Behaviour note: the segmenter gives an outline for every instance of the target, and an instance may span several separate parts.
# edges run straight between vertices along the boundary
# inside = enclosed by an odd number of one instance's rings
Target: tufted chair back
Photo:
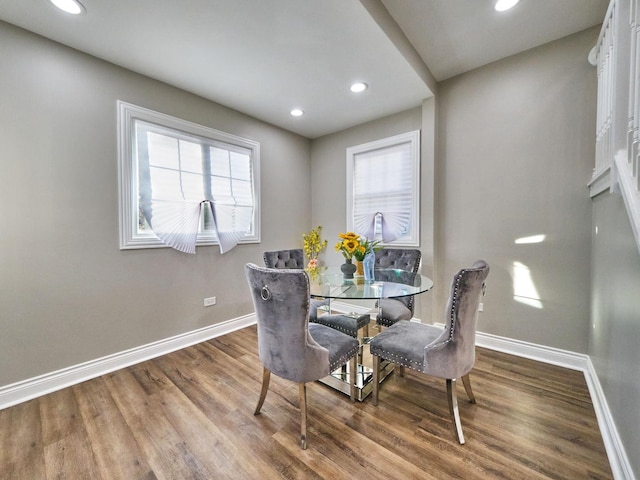
[[[421,257],[421,251],[417,249],[383,248],[375,252],[375,268],[386,268],[402,270],[413,274],[417,273],[420,267]],[[401,319],[410,319],[414,312],[414,296],[408,296],[392,299],[383,299],[380,303],[382,312],[377,319],[377,323],[383,326],[389,326]]]
[[[421,251],[417,249],[383,248],[375,252],[375,268],[391,268],[417,273],[420,265],[421,255]]]
[[[480,300],[484,292],[485,281],[489,273],[489,267],[483,260],[478,260],[469,268],[460,270],[453,278],[449,297],[445,312],[445,328],[441,335],[430,345],[426,346],[424,353],[423,372],[444,378],[460,378],[467,374],[473,366],[475,361],[475,342]]]
[[[303,250],[301,249],[288,249],[290,250],[267,251],[263,253],[263,257],[266,267],[270,268],[289,269],[305,269],[305,264]]]

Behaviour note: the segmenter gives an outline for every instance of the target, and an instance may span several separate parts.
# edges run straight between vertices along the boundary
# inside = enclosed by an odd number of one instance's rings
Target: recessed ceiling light
[[[304,113],[304,111],[298,108],[295,108],[291,110],[290,113],[292,116],[299,117],[303,115]]]
[[[66,12],[74,15],[78,15],[86,13],[86,11],[84,7],[79,1],[75,0],[50,0],[55,6],[62,10]]]
[[[500,12],[508,10],[515,6],[519,1],[520,0],[497,0],[497,1],[495,5],[495,10]]]
[[[367,83],[362,82],[358,82],[351,85],[350,90],[355,93],[359,93],[365,91],[368,87]]]

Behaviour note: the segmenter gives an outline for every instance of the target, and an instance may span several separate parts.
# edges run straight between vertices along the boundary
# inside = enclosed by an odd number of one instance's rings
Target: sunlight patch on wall
[[[535,308],[542,309],[543,305],[531,276],[529,267],[521,263],[517,261],[513,263],[514,298],[514,300],[518,302]]]
[[[541,234],[540,235],[536,235],[527,237],[522,237],[515,240],[515,244],[530,244],[541,243],[545,240],[546,236],[547,235]]]

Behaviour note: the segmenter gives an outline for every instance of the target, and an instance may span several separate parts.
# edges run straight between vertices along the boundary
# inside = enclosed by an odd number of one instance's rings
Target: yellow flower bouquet
[[[306,234],[303,234],[303,250],[305,255],[309,260],[307,265],[307,269],[312,272],[316,272],[319,265],[318,254],[327,246],[327,240],[322,240],[321,235],[322,226],[318,226],[316,229],[312,229],[310,233]]]
[[[363,261],[367,254],[378,249],[379,241],[374,241],[363,238],[353,232],[339,233],[340,240],[335,246],[335,250],[343,255],[345,259],[350,260],[354,258],[358,261]]]

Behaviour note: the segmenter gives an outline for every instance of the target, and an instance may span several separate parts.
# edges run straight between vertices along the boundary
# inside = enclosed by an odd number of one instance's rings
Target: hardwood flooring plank
[[[150,395],[171,386],[171,382],[167,379],[157,363],[152,361],[147,361],[140,364],[130,367],[129,370],[131,374],[136,380],[146,395]]]
[[[69,480],[82,479],[101,480],[104,478],[100,473],[99,468],[94,458],[88,437],[84,430],[79,430],[71,434],[65,436],[54,442],[49,444],[45,447],[44,456],[46,468],[46,480]]]
[[[45,472],[44,451],[42,437],[42,427],[38,400],[34,399],[7,409],[0,411],[0,476],[3,480],[24,479],[34,479],[45,478]]]
[[[414,478],[431,479],[441,478],[441,472],[431,472],[406,460],[404,452],[397,453],[382,447],[376,442],[339,421],[332,415],[330,411],[322,412],[311,410],[317,420],[311,430],[318,435],[326,435],[330,441],[325,442],[325,447],[329,449],[325,455],[335,459],[341,465],[352,464],[351,478],[358,478],[365,477],[373,479],[387,479],[391,471],[398,478]]]
[[[283,428],[271,429],[265,429],[262,416],[256,416],[243,408],[236,410],[229,415],[220,419],[216,422],[218,426],[238,441],[252,445],[253,449],[241,451],[242,455],[241,462],[252,464],[268,478],[301,478],[308,479],[321,478],[299,458],[302,451],[297,442],[299,438],[299,415],[288,419]],[[290,436],[292,442],[296,445],[295,449],[285,448],[274,438],[285,428],[297,433]]]
[[[163,412],[186,444],[199,460],[215,473],[215,478],[234,479],[246,479],[259,478],[260,471],[252,462],[245,463],[240,460],[247,453],[243,451],[245,447],[233,441],[233,437],[216,426],[215,419],[210,419],[192,403],[183,401],[184,395],[176,390],[167,390],[159,394]]]
[[[42,433],[43,443],[45,447],[74,434],[83,429],[82,421],[74,395],[73,389],[67,388],[41,397],[38,401],[42,423]]]
[[[159,479],[187,479],[212,478],[213,472],[209,470],[197,460],[189,450],[181,437],[175,430],[164,414],[162,404],[158,394],[163,388],[150,395],[147,389],[137,381],[134,375],[126,371],[121,371],[114,375],[109,377],[108,383],[112,396],[131,431],[146,460]],[[170,386],[170,381],[166,379],[159,383]],[[163,378],[157,375],[155,382]]]
[[[114,479],[153,479],[157,478],[145,461],[132,433],[114,402],[105,383],[105,377],[99,378],[74,386],[77,401],[96,461],[104,478]]]

